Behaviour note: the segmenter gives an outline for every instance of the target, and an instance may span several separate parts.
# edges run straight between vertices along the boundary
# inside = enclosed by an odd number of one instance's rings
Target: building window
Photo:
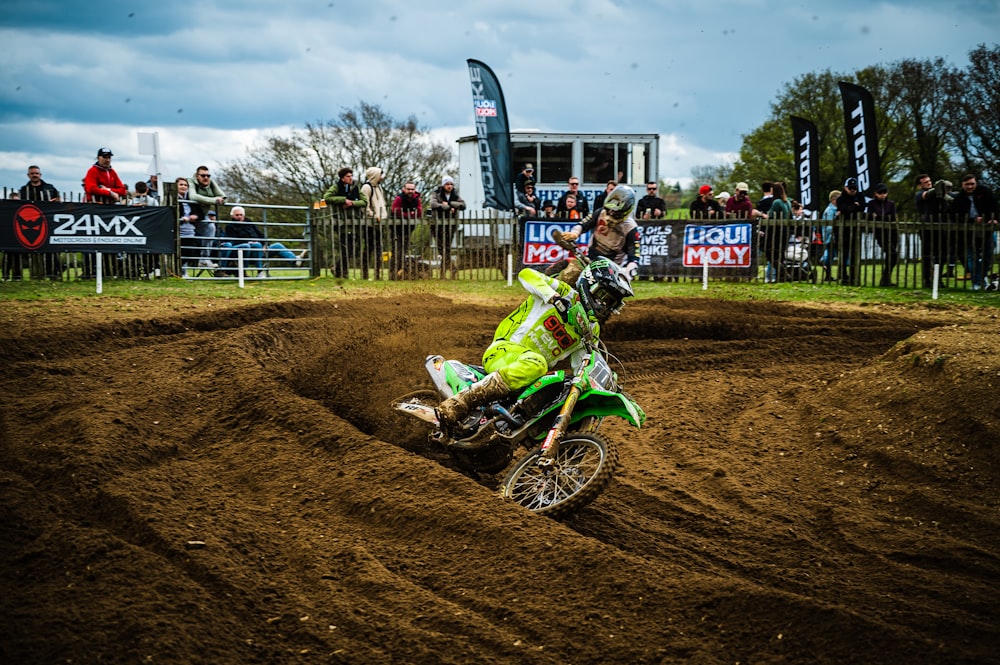
[[[539,162],[536,166],[536,181],[546,183],[566,183],[572,174],[572,143],[541,143]]]

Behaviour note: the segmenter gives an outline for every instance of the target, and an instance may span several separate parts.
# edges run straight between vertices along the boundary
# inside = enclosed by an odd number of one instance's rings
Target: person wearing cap
[[[116,172],[111,166],[112,151],[107,147],[98,149],[96,161],[87,172],[83,182],[86,202],[101,204],[117,204],[128,195],[128,190]],[[94,253],[84,252],[82,256],[83,262],[83,268],[80,279],[92,279],[95,275]]]
[[[117,203],[124,197],[128,195],[128,190],[116,172],[111,166],[112,151],[107,148],[100,148],[97,153],[97,161],[90,167],[84,179],[84,187],[87,202],[109,204]]]
[[[723,217],[723,210],[719,204],[713,197],[713,189],[711,185],[705,184],[699,188],[697,198],[689,205],[689,215],[692,219],[713,220],[721,220]]]
[[[641,197],[636,205],[635,217],[639,219],[662,219],[666,211],[666,203],[663,198],[658,196],[658,184],[654,181],[646,182],[646,195]]]
[[[449,271],[453,276],[455,270],[451,262],[451,241],[456,228],[456,221],[461,211],[466,209],[466,203],[459,194],[455,186],[454,179],[449,176],[443,176],[442,185],[431,195],[430,206],[431,214],[435,221],[431,226],[431,232],[435,238],[441,258],[441,275],[442,280]]]
[[[858,180],[854,177],[849,177],[845,181],[841,194],[837,200],[838,219],[839,223],[835,226],[835,242],[838,248],[840,257],[840,280],[843,285],[858,285],[858,270],[857,261],[853,260],[855,255],[855,233],[857,221],[863,219],[866,206],[865,198],[858,190]]]
[[[526,163],[521,171],[517,176],[515,180],[515,195],[524,193],[526,183],[535,183],[533,163]]]
[[[555,203],[550,200],[544,200],[542,203],[542,211],[541,215],[543,218],[552,219],[556,217],[555,208]]]
[[[735,189],[735,194],[727,200],[724,209],[725,217],[739,219],[755,219],[765,215],[757,210],[749,197],[749,191],[747,183],[743,182],[737,182]]]
[[[883,254],[883,267],[879,287],[893,287],[892,276],[898,262],[899,240],[899,234],[895,224],[897,220],[896,204],[888,198],[888,189],[886,184],[878,183],[874,189],[874,198],[868,202],[866,209],[866,216],[869,221],[879,223],[873,230],[874,239],[881,249]]]

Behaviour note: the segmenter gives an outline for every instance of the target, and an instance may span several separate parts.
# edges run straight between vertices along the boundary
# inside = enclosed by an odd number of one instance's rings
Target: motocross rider
[[[483,354],[483,365],[488,374],[467,389],[443,401],[436,410],[442,430],[450,431],[476,407],[501,398],[534,382],[564,358],[584,349],[581,332],[576,329],[577,314],[582,309],[593,337],[599,336],[601,323],[622,308],[624,298],[634,295],[629,282],[618,266],[605,258],[599,258],[582,270],[574,286],[529,268],[521,269],[517,279],[530,296],[498,325],[492,343]]]
[[[638,226],[633,216],[636,198],[634,190],[626,185],[618,185],[606,198],[601,209],[595,211],[562,236],[567,241],[574,241],[585,232],[593,230],[592,238],[587,254],[589,259],[593,261],[599,257],[606,257],[619,266],[623,266],[625,276],[630,280],[634,279],[638,271],[638,258],[640,251],[640,236]],[[584,268],[579,259],[573,258],[559,276],[569,284],[573,284]]]

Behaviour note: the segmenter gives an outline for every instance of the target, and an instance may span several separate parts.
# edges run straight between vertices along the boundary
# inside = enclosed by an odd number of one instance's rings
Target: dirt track
[[[534,516],[495,497],[489,479],[473,480],[419,454],[423,441],[401,438],[388,401],[421,385],[426,353],[476,360],[511,303],[472,307],[430,295],[403,299],[283,303],[197,311],[38,311],[30,304],[4,313],[0,458],[0,662],[9,663],[733,663],[997,663],[1000,548],[997,387],[1000,382],[1000,334],[990,312],[812,308],[779,304],[667,299],[633,302],[608,328],[604,339],[625,366],[629,391],[648,411],[648,426],[637,432],[617,423],[605,429],[621,443],[622,466],[609,491],[581,513],[562,522]]]

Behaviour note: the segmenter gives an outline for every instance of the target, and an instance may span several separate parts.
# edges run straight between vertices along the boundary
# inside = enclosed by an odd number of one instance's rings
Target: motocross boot
[[[467,417],[471,410],[476,407],[505,396],[511,391],[497,372],[492,372],[479,381],[473,384],[466,390],[458,393],[441,402],[437,409],[437,415],[441,428],[446,431],[451,431],[455,425]]]

